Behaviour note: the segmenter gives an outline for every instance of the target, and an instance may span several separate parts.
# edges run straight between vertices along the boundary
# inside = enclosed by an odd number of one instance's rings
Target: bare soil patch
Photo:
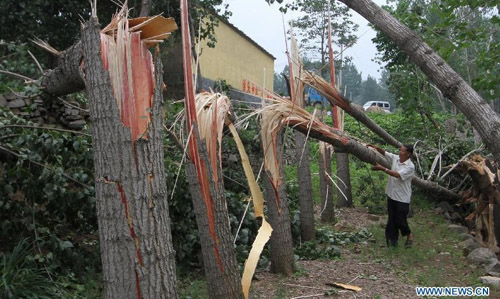
[[[292,277],[288,277],[272,274],[267,271],[263,271],[256,274],[256,279],[252,284],[251,298],[293,298],[307,296],[302,298],[325,298],[333,296],[337,298],[415,298],[415,285],[410,285],[406,283],[391,270],[392,265],[384,264],[379,261],[373,261],[363,262],[359,255],[363,248],[369,246],[367,242],[349,246],[343,246],[341,259],[335,260],[316,260],[310,261],[306,260],[297,262],[297,273]],[[336,216],[337,222],[334,226],[336,231],[358,231],[364,228],[384,223],[384,217],[369,214],[364,208],[345,208],[336,210]],[[326,284],[334,282],[353,285],[363,288],[358,292],[338,289],[336,294],[327,293],[334,288]],[[377,244],[369,244],[373,246],[378,246],[382,250],[387,250],[380,241],[376,239]]]

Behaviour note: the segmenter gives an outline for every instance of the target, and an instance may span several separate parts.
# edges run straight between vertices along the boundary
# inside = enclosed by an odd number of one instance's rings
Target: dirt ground
[[[409,285],[393,273],[388,266],[375,261],[362,263],[359,254],[363,246],[368,246],[366,242],[342,248],[342,257],[338,260],[297,261],[297,274],[289,278],[272,274],[267,271],[258,272],[252,284],[251,298],[328,298],[327,292],[334,289],[326,284],[333,282],[354,285],[362,289],[358,292],[336,289],[335,298],[415,298],[415,285]],[[381,225],[385,222],[384,218],[370,215],[363,209],[358,208],[338,209],[336,216],[338,220],[334,228],[339,231],[356,231],[372,225]],[[380,240],[377,240],[375,246],[379,246],[381,250],[387,250]]]

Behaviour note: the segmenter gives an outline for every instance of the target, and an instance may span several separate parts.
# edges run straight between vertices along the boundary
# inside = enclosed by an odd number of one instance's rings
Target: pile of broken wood
[[[496,253],[500,252],[495,235],[494,222],[495,224],[494,209],[495,204],[500,205],[500,194],[499,185],[500,172],[499,165],[492,160],[486,158],[481,155],[476,154],[458,163],[456,170],[469,175],[472,181],[471,187],[464,191],[460,192],[462,199],[458,204],[460,206],[471,204],[475,205],[474,211],[465,218],[465,222],[475,221],[475,237],[477,242],[486,246]]]

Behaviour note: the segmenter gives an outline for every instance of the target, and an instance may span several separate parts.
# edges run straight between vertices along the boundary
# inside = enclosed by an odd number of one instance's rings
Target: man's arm
[[[389,175],[394,177],[397,178],[401,178],[400,174],[397,171],[393,170],[390,169],[377,163],[372,168],[372,170],[378,171],[382,171]]]

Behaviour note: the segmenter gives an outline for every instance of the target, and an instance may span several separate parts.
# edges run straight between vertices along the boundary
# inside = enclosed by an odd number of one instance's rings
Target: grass
[[[188,299],[204,298],[208,298],[208,292],[206,280],[205,281],[204,277],[199,278],[183,277],[178,281],[179,285],[179,298]]]
[[[409,219],[409,224],[415,236],[414,246],[406,250],[403,245],[405,238],[399,240],[400,246],[396,248],[382,248],[380,244],[385,244],[385,224],[373,226],[369,228],[377,241],[362,249],[360,258],[365,261],[381,263],[408,284],[413,284],[417,286],[436,287],[456,286],[463,287],[474,287],[485,286],[479,282],[479,277],[484,275],[484,269],[469,263],[463,255],[462,249],[457,246],[460,241],[457,234],[451,233],[446,227],[450,224],[441,217],[434,214],[431,209],[417,209],[419,210],[414,217]],[[490,287],[490,297],[500,298],[500,292]]]
[[[487,286],[480,283],[479,278],[484,275],[484,268],[470,264],[463,255],[462,250],[458,245],[461,240],[456,233],[451,233],[447,227],[449,223],[442,217],[434,214],[432,204],[415,195],[415,216],[409,219],[410,226],[415,236],[415,242],[413,248],[405,249],[403,245],[406,238],[400,239],[400,246],[396,248],[385,248],[385,223],[381,223],[368,228],[376,242],[368,242],[363,246],[357,246],[361,251],[357,257],[360,262],[379,263],[405,283],[409,285],[432,287],[482,287]],[[200,275],[200,279],[181,279],[180,298],[207,298],[207,293],[205,281]],[[275,298],[287,298],[289,294],[287,288],[280,283],[276,283]],[[295,277],[307,276],[307,270],[299,267],[295,273]],[[490,298],[500,298],[500,291],[490,287]],[[256,299],[269,297],[265,293],[253,292],[250,297]],[[350,243],[343,246],[344,250],[353,250],[356,244]],[[387,294],[377,294],[376,298],[385,298]],[[367,277],[369,279],[377,280],[375,274],[373,278]]]

